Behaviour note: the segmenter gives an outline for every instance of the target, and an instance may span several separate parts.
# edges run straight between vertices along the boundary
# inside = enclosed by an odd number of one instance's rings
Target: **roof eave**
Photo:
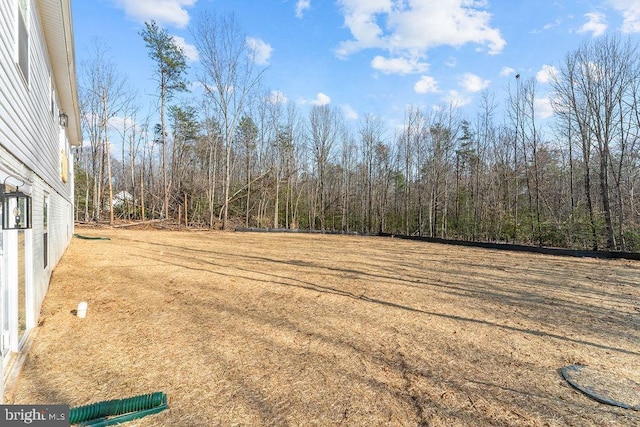
[[[79,107],[75,57],[71,4],[70,0],[39,0],[38,4],[45,38],[47,45],[61,110],[68,116],[67,134],[71,145],[80,146],[82,142],[82,136]]]

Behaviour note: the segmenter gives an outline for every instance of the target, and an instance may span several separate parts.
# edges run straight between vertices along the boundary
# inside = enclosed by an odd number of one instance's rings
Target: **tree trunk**
[[[145,204],[144,175],[144,168],[142,168],[140,174],[140,188],[141,210],[141,220],[146,220]]]
[[[600,157],[600,188],[606,231],[607,249],[612,250],[616,250],[616,245],[612,220],[610,198],[609,194],[608,173],[609,173],[608,168],[609,148],[606,142],[603,145],[602,154]]]
[[[169,192],[167,180],[167,163],[166,159],[167,155],[165,124],[165,97],[166,87],[164,79],[164,75],[162,78],[161,91],[161,130],[162,152],[163,185],[164,201],[164,218],[167,219],[169,218]]]

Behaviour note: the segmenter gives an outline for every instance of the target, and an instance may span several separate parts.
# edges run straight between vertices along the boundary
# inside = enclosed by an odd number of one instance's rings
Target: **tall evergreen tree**
[[[187,69],[186,58],[183,50],[176,42],[166,29],[159,28],[154,20],[145,23],[145,29],[139,33],[145,41],[149,56],[155,63],[155,77],[158,83],[159,96],[161,101],[160,116],[162,152],[163,183],[164,201],[164,217],[168,218],[169,206],[169,188],[167,177],[167,134],[165,126],[165,110],[166,102],[173,96],[175,92],[187,90],[184,75]]]

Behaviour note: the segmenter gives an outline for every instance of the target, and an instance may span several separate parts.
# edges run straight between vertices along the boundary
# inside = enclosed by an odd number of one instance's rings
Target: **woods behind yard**
[[[363,113],[358,121],[346,120],[339,106],[317,105],[302,108],[282,95],[277,97],[260,86],[261,73],[248,54],[239,24],[230,16],[206,16],[191,29],[202,61],[198,85],[206,89],[202,100],[186,95],[180,103],[169,95],[186,88],[184,55],[167,31],[149,23],[142,34],[154,64],[154,79],[160,82],[153,108],[159,116],[157,124],[145,119],[124,78],[97,46],[92,59],[83,64],[80,92],[85,139],[89,143],[75,154],[75,217],[77,221],[171,219],[197,226],[231,229],[235,226],[334,230],[367,234],[380,232],[478,241],[505,242],[584,249],[640,251],[640,213],[637,188],[640,184],[639,136],[640,132],[640,57],[635,39],[610,35],[589,40],[568,53],[558,64],[544,66],[538,77],[517,75],[500,89],[479,93],[472,114],[454,101],[438,106],[407,105],[400,121]],[[120,132],[110,132],[110,117],[118,117],[114,124],[125,123]],[[543,96],[539,93],[540,80],[551,90]]]

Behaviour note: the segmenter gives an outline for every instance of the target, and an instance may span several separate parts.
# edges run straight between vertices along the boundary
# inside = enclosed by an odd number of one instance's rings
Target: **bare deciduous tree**
[[[571,118],[570,123],[574,123],[582,140],[582,146],[586,179],[585,190],[589,199],[591,190],[589,172],[592,146],[596,151],[596,159],[598,167],[599,192],[606,232],[606,246],[609,250],[618,248],[614,232],[611,201],[610,168],[611,155],[615,144],[622,143],[619,122],[620,117],[631,117],[631,113],[627,111],[632,104],[627,100],[632,99],[638,75],[639,63],[637,57],[637,47],[630,39],[622,40],[616,36],[606,36],[586,43],[568,54],[554,78],[553,85],[555,90],[554,107],[557,113]],[[594,247],[598,247],[598,242],[594,235]]]
[[[90,152],[89,163],[85,166],[86,176],[85,201],[85,220],[89,220],[89,196],[91,192],[92,211],[90,219],[98,221],[101,217],[105,202],[103,193],[105,184],[109,190],[109,200],[110,222],[113,223],[113,212],[109,141],[109,119],[119,113],[131,98],[127,89],[127,78],[118,73],[112,61],[108,56],[108,48],[98,40],[94,40],[88,62],[83,64],[79,94],[81,109],[81,118],[84,131],[90,143]]]
[[[255,53],[249,49],[246,38],[234,15],[219,16],[205,11],[199,18],[193,29],[194,42],[200,56],[199,80],[203,87],[208,98],[215,105],[215,112],[219,119],[221,135],[224,143],[225,160],[224,189],[224,197],[221,215],[224,229],[228,226],[232,161],[232,152],[239,123],[249,105],[251,95],[257,88],[263,72],[255,68]]]
[[[317,106],[312,107],[309,117],[309,122],[308,137],[313,155],[317,176],[316,194],[317,208],[317,216],[321,230],[325,230],[325,214],[327,198],[326,173],[329,166],[329,161],[333,152],[333,148],[340,133],[342,123],[338,111],[327,105]]]

